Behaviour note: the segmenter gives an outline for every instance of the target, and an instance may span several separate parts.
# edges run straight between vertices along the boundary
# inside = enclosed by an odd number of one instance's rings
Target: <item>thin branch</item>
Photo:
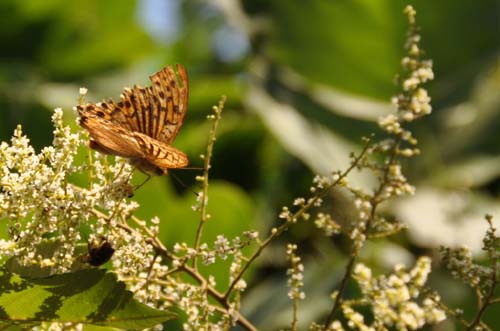
[[[379,187],[375,191],[371,199],[371,207],[370,216],[366,223],[363,233],[365,236],[370,230],[371,224],[375,217],[377,207],[382,201],[378,199],[381,195],[388,182],[389,170],[395,159],[397,151],[400,145],[401,139],[398,137],[390,152],[389,160],[384,168],[383,178],[380,183]],[[353,247],[349,260],[346,266],[345,271],[338,289],[333,306],[326,318],[325,323],[326,328],[332,321],[336,313],[340,307],[343,301],[344,292],[346,288],[347,283],[350,278],[355,262],[362,247]]]
[[[439,300],[435,300],[433,296],[429,296],[428,298],[429,298],[443,310],[445,311],[447,315],[452,316],[461,324],[468,329],[469,324],[470,324],[465,318],[460,315],[456,313],[456,311],[452,309],[445,304],[441,301]],[[479,322],[479,324],[484,330],[489,331],[493,331],[489,326],[482,322]]]
[[[293,317],[291,327],[291,331],[295,331],[297,330],[298,314],[298,300],[296,297],[293,301]]]
[[[220,304],[225,308],[228,309],[230,304],[225,300],[224,295],[219,292],[211,286],[205,285],[208,293],[211,296]],[[253,331],[257,331],[257,328],[249,321],[238,311],[235,311],[231,314],[235,314],[237,319],[237,323],[241,326],[247,330]],[[194,278],[198,283],[202,284],[206,284],[205,278],[197,271],[185,264],[180,267],[180,269],[184,270],[187,274]]]
[[[213,151],[213,147],[216,140],[216,133],[219,122],[221,118],[221,113],[224,107],[227,98],[224,95],[219,102],[218,106],[214,106],[213,113],[212,126],[210,130],[206,153],[204,157],[204,163],[202,181],[202,188],[200,208],[200,221],[197,228],[194,247],[195,251],[198,251],[201,241],[202,233],[204,224],[208,221],[207,206],[208,200],[209,172],[211,165],[211,160]],[[192,262],[192,266],[197,270],[197,255],[195,255]]]
[[[227,310],[229,306],[228,298],[237,282],[238,282],[254,260],[259,256],[264,248],[268,246],[271,241],[287,229],[291,223],[288,222],[275,229],[267,239],[261,243],[258,249],[249,259],[238,275],[233,281],[227,291],[223,294],[219,292],[214,288],[208,285],[206,279],[195,268],[183,263],[177,269],[183,271],[206,288],[208,294],[213,298],[223,307]],[[350,167],[340,175],[338,179],[330,185],[325,188],[298,211],[294,214],[292,218],[297,219],[309,209],[322,197],[328,193],[330,189],[338,184],[342,180],[355,168],[366,153],[370,144],[368,142],[365,147],[359,155],[353,161]],[[179,260],[179,258],[172,254],[142,221],[133,215],[130,218],[138,227],[142,231],[147,235],[151,244],[155,248],[156,252],[165,256],[171,260]],[[237,322],[245,330],[255,331],[258,329],[239,312],[233,312],[236,314]],[[117,226],[131,233],[138,231],[125,223],[118,223]],[[106,216],[98,211],[95,211],[96,216],[102,217]]]
[[[224,298],[227,300],[231,294],[235,286],[245,273],[253,262],[253,261],[257,259],[265,248],[269,245],[272,240],[288,229],[292,222],[288,221],[272,230],[270,235],[260,244],[258,249],[253,253],[238,274],[233,280],[225,293]],[[334,187],[340,182],[355,168],[366,153],[370,145],[369,140],[361,152],[353,161],[349,168],[339,175],[338,179],[323,189],[320,193],[310,200],[299,210],[290,217],[291,220],[297,219],[303,215],[308,210],[312,207]]]
[[[224,297],[224,295],[219,292],[214,288],[208,285],[206,279],[195,269],[189,266],[185,263],[181,263],[181,265],[177,267],[177,271],[183,271],[194,279],[206,288],[208,294],[212,297],[225,309],[229,309],[229,304]],[[145,223],[134,216],[130,217],[149,238],[151,244],[157,253],[163,255],[171,260],[181,260],[171,253],[156,236],[154,236],[150,229],[145,226]],[[237,311],[231,313],[236,315],[237,323],[246,330],[253,331],[257,331],[257,328],[239,312]],[[138,231],[126,224],[119,223],[116,225],[129,232]]]
[[[445,314],[452,316],[459,322],[464,326],[466,327],[470,324],[469,323],[466,319],[461,316],[458,315],[455,310],[452,309],[443,303],[443,302],[436,300],[431,296],[430,299],[442,309],[447,313]]]
[[[490,304],[490,300],[493,298],[496,288],[498,285],[497,274],[497,270],[498,272],[496,265],[495,265],[492,272],[491,279],[492,284],[491,285],[488,292],[484,298],[485,299],[481,300],[482,304],[479,310],[474,319],[467,328],[466,331],[474,330],[474,329],[481,321],[481,319],[487,308]],[[495,260],[494,263],[496,262]]]
[[[94,177],[93,168],[94,168],[92,156],[92,151],[89,147],[87,150],[88,167],[88,178],[89,190],[92,190],[93,188]]]
[[[340,307],[342,302],[344,292],[348,281],[352,272],[353,267],[358,254],[353,250],[350,257],[348,264],[346,266],[345,271],[337,292],[333,306],[325,322],[325,327],[329,325],[333,319],[337,311]]]

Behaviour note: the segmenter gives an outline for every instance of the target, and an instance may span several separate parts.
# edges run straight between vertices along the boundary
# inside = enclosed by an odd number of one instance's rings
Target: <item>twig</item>
[[[434,303],[438,304],[439,307],[445,311],[448,315],[452,316],[463,325],[466,326],[469,324],[467,320],[461,316],[457,315],[457,313],[452,309],[440,301],[435,300],[431,295],[430,299],[434,301]]]
[[[94,177],[93,170],[93,165],[92,152],[90,148],[87,149],[88,166],[88,172],[89,172],[88,176],[89,186],[89,190],[92,190],[93,188]]]
[[[466,330],[469,331],[473,330],[481,321],[481,319],[486,310],[486,308],[490,305],[490,301],[493,297],[498,283],[497,276],[498,268],[498,264],[496,261],[496,253],[493,256],[493,261],[494,265],[492,270],[491,281],[492,282],[488,292],[485,297],[481,301],[482,303],[479,310],[474,319],[469,325]]]
[[[325,329],[332,322],[333,318],[340,307],[342,303],[345,289],[352,272],[353,267],[361,249],[361,247],[353,247],[349,260],[346,266],[345,271],[338,289],[333,306],[326,318],[325,323]],[[365,235],[370,231],[370,227],[372,222],[375,217],[376,210],[379,204],[382,202],[379,198],[387,184],[389,171],[390,167],[394,162],[396,156],[396,152],[400,145],[401,139],[398,138],[392,148],[389,160],[384,169],[383,177],[378,188],[373,194],[371,201],[371,207],[370,216],[367,221],[363,233]]]
[[[211,161],[213,148],[216,138],[216,132],[226,100],[224,95],[219,102],[218,106],[214,106],[213,111],[214,112],[211,130],[210,130],[206,153],[204,157],[204,163],[202,181],[202,189],[200,207],[200,221],[197,228],[194,247],[195,251],[199,250],[202,234],[204,224],[208,221],[209,218],[206,210],[208,201],[208,185],[209,172],[211,165]],[[197,255],[195,255],[192,262],[193,268],[197,269]]]
[[[342,297],[343,299],[343,293],[352,272],[353,267],[358,254],[353,251],[350,258],[348,263],[346,266],[344,274],[337,292],[333,306],[325,322],[325,327],[327,327],[331,322],[335,314],[340,307],[341,303],[343,302]]]
[[[235,286],[253,262],[271,242],[275,238],[285,231],[293,223],[289,222],[288,221],[276,228],[273,228],[270,235],[260,244],[258,248],[250,257],[238,274],[233,280],[225,293],[224,298],[227,300],[231,294]],[[290,219],[297,219],[313,206],[318,200],[324,196],[334,187],[340,182],[355,168],[366,153],[370,145],[369,140],[361,152],[353,161],[349,168],[339,175],[338,179],[326,187],[317,195],[306,203],[302,208],[291,216]]]
[[[452,309],[442,302],[438,300],[435,300],[433,296],[429,296],[430,299],[446,312],[446,314],[452,316],[465,327],[468,329],[470,323],[464,318],[462,316],[457,314],[455,310]],[[489,331],[493,331],[491,328],[484,323],[483,322],[479,322],[479,324],[484,330]]]
[[[223,307],[227,310],[229,308],[229,304],[223,295],[214,288],[208,285],[206,279],[195,269],[189,266],[185,263],[182,263],[176,271],[183,271],[194,279],[206,288],[208,294],[212,297]],[[153,246],[157,253],[163,255],[171,260],[179,260],[179,258],[172,254],[158,238],[154,236],[150,229],[146,227],[144,223],[136,217],[132,215],[131,220],[138,225],[139,228],[146,233],[150,240],[151,245]],[[253,331],[257,331],[257,328],[239,312],[237,311],[231,313],[236,315],[237,323],[246,330]],[[133,232],[137,230],[124,223],[119,223],[118,226],[129,232]]]
[[[293,301],[293,317],[291,327],[291,331],[297,331],[298,315],[298,300],[296,297]]]

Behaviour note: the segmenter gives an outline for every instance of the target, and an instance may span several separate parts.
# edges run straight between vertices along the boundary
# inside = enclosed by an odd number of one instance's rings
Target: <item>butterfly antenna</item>
[[[201,167],[185,167],[181,168],[177,168],[176,170],[203,170],[203,168]]]
[[[135,187],[134,190],[135,191],[141,187],[150,180],[152,176],[150,174],[146,173],[145,174],[147,177],[143,182]]]
[[[180,184],[186,189],[190,190],[193,194],[198,197],[199,195],[200,194],[196,192],[189,187],[172,172],[169,172],[170,175]]]

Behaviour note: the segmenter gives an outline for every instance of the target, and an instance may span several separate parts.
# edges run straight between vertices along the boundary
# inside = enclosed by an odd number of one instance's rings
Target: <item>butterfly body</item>
[[[80,119],[79,124],[90,133],[90,142],[89,147],[102,153],[124,157],[129,159],[130,163],[142,171],[158,175],[165,174],[169,168],[181,168],[188,165],[188,159],[186,154],[170,145],[175,138],[183,122],[187,109],[188,85],[187,74],[183,66],[177,64],[178,78],[172,67],[168,66],[151,76],[152,86],[144,88],[136,86],[132,88],[124,88],[120,102],[116,103],[112,100],[76,106]]]

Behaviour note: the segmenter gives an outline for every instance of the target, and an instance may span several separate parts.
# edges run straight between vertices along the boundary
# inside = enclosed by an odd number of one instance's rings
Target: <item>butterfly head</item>
[[[167,168],[163,169],[155,165],[146,159],[142,158],[133,158],[129,160],[129,161],[132,166],[136,168],[142,172],[150,175],[154,175],[159,176],[168,174],[167,173]]]

